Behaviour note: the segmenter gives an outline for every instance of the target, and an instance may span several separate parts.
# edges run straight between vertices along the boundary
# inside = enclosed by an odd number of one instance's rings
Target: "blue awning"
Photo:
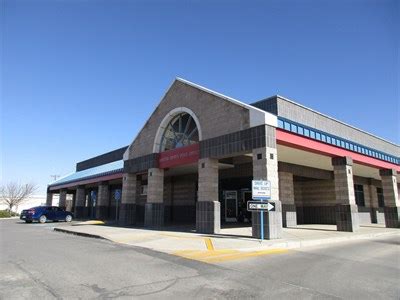
[[[53,182],[48,185],[50,187],[62,185],[79,181],[84,180],[110,175],[117,173],[122,172],[124,164],[123,160],[119,160],[114,162],[95,167],[84,170],[77,172],[72,173],[61,178]]]

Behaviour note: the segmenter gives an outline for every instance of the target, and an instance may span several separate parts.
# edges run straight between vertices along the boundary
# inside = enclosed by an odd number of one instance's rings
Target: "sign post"
[[[252,199],[261,201],[261,202],[270,200],[271,196],[271,182],[266,180],[252,180]],[[261,229],[260,231],[261,243],[264,238],[264,219],[263,215],[264,211],[268,211],[272,209],[268,209],[268,207],[273,206],[269,203],[265,204],[258,202],[258,208],[258,209],[254,208],[253,210],[249,209],[249,206],[253,205],[257,205],[257,203],[253,203],[248,204],[248,210],[251,211],[260,211],[260,221]]]
[[[116,200],[116,205],[115,220],[118,221],[118,214],[119,208],[119,204],[121,197],[121,191],[120,189],[116,189],[114,194],[115,202]]]

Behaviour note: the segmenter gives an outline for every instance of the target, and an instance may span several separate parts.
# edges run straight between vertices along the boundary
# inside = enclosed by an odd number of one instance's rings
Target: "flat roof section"
[[[324,131],[357,143],[395,156],[400,158],[400,146],[394,143],[372,134],[329,116],[314,110],[303,105],[281,96],[277,95],[256,102],[251,104],[259,108],[273,113],[279,117],[283,117],[287,119],[301,124],[306,125],[318,130]]]
[[[49,184],[48,187],[51,189],[62,188],[69,184],[73,185],[77,185],[77,182],[90,179],[111,175],[123,172],[124,165],[123,160],[117,161],[87,169],[69,174],[61,178],[56,181]]]

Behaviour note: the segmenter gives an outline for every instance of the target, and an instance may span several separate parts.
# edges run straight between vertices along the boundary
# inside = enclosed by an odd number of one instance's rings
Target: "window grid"
[[[335,136],[326,133],[306,126],[283,118],[278,118],[278,127],[294,133],[314,139],[355,152],[393,163],[399,165],[400,163],[400,158],[397,158],[372,149]]]

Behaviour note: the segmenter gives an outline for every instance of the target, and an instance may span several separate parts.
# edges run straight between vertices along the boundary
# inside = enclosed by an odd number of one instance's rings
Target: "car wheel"
[[[44,215],[42,215],[41,217],[40,215],[39,222],[43,224],[44,223],[46,223],[47,219],[48,218]]]
[[[72,220],[72,215],[67,215],[65,219],[66,222],[71,222]]]

